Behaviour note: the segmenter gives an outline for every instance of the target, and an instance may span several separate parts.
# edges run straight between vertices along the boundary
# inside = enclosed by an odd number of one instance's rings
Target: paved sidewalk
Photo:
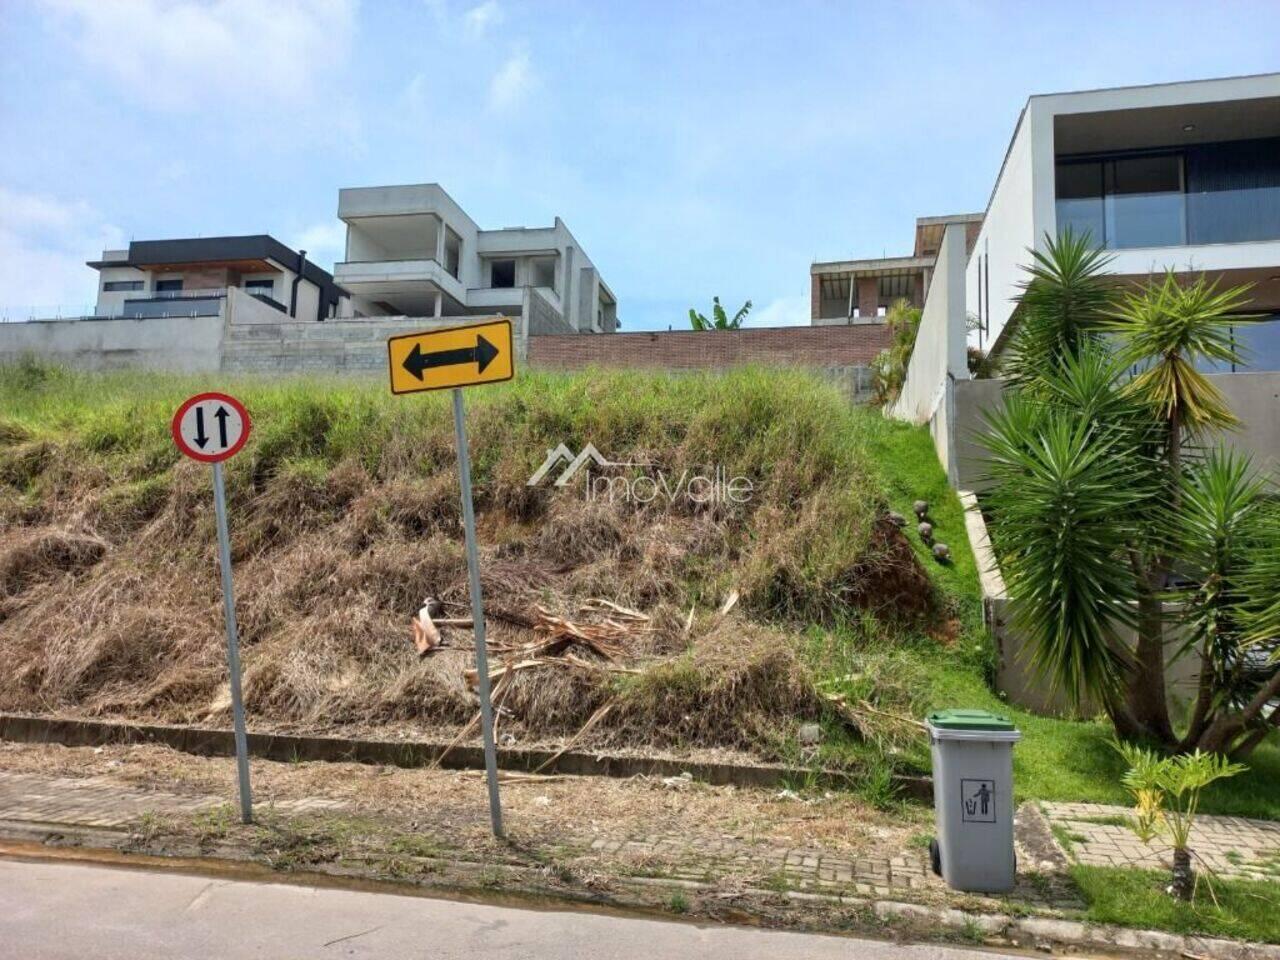
[[[225,806],[225,800],[206,796],[187,796],[169,793],[138,790],[122,786],[106,777],[73,778],[65,777],[48,777],[0,771],[0,821],[15,821],[39,825],[73,825],[120,830],[146,814],[190,814]],[[339,802],[321,799],[274,803],[275,809],[288,813],[338,808]]]
[[[929,867],[927,850],[919,844],[889,857],[860,857],[812,844],[778,847],[733,837],[682,830],[659,835],[625,834],[612,837],[577,833],[573,824],[565,824],[564,844],[581,849],[583,860],[596,859],[637,878],[646,876],[696,883],[716,882],[728,878],[745,887],[830,895],[910,900],[947,901],[951,893]],[[104,777],[55,777],[0,771],[0,821],[42,827],[77,826],[121,830],[137,826],[144,815],[186,815],[227,807],[226,798],[145,790]],[[1019,857],[1024,867],[1012,898],[1052,910],[1075,910],[1083,906],[1066,876],[1056,875],[1020,844]],[[340,800],[314,799],[272,801],[268,808],[287,815],[348,809]],[[454,850],[459,859],[473,859],[475,855],[462,848]],[[449,837],[439,836],[442,849],[449,846]],[[388,827],[404,829],[391,818]]]
[[[1079,863],[1089,865],[1167,869],[1171,859],[1171,848],[1161,840],[1146,846],[1122,821],[1132,817],[1132,810],[1124,807],[1095,804],[1046,803],[1042,806],[1061,842],[1070,848],[1069,853]],[[1192,835],[1191,848],[1201,862],[1222,877],[1280,882],[1280,822],[1233,817],[1198,815]]]

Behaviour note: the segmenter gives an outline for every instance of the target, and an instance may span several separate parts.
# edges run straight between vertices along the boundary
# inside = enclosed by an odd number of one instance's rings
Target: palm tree
[[[732,318],[728,317],[717,295],[713,300],[712,320],[690,307],[689,312],[689,317],[692,329],[697,330],[735,330],[740,328],[752,308],[752,301],[748,299]]]
[[[1265,704],[1280,694],[1280,665],[1250,652],[1250,646],[1280,633],[1280,604],[1274,601],[1274,575],[1280,571],[1280,537],[1264,537],[1273,510],[1246,460],[1198,450],[1209,431],[1235,423],[1217,389],[1196,368],[1205,361],[1239,362],[1229,331],[1246,299],[1244,287],[1220,292],[1203,278],[1183,286],[1172,275],[1120,297],[1100,273],[1107,262],[1068,235],[1038,255],[1025,288],[1019,316],[1035,328],[1014,333],[1015,385],[989,420],[994,488],[989,495],[995,541],[1006,569],[1015,623],[1031,637],[1038,668],[1075,698],[1090,694],[1105,707],[1121,737],[1146,739],[1174,748],[1245,754],[1280,723],[1280,710],[1264,717]],[[1165,695],[1166,640],[1175,624],[1187,638],[1175,655],[1199,654],[1202,688],[1184,735],[1175,734]],[[1173,570],[1191,576],[1192,587],[1177,587]],[[1176,617],[1165,609],[1168,600],[1181,600]]]

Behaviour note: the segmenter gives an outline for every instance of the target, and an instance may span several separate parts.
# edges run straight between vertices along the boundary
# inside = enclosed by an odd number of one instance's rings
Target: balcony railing
[[[1117,194],[1098,197],[1058,199],[1056,211],[1058,232],[1070,227],[1076,234],[1087,232],[1106,249],[1121,249],[1229,243],[1280,241],[1280,187],[1260,187],[1234,190],[1187,193],[1168,192]]]

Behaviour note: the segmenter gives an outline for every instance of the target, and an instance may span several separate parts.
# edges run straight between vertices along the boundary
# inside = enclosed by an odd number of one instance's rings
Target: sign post
[[[508,380],[515,376],[514,351],[510,320],[497,321],[395,337],[388,341],[391,387],[394,395],[451,388],[462,503],[478,680],[478,691],[491,823],[494,836],[503,837],[503,830],[493,730],[493,712],[471,483],[469,451],[465,427],[463,387]]]
[[[171,426],[173,437],[181,452],[192,459],[212,464],[215,509],[228,654],[228,662],[235,745],[236,749],[241,820],[247,824],[252,822],[252,802],[242,693],[238,635],[234,607],[234,598],[223,469],[222,463],[240,450],[248,439],[251,421],[243,405],[226,394],[206,393],[189,398],[175,413]]]

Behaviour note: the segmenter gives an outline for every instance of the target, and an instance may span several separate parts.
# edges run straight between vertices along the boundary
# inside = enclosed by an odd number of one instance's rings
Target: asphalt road
[[[258,958],[429,958],[433,960],[591,957],[595,960],[617,960],[692,957],[702,960],[978,960],[1003,955],[944,946],[900,946],[874,941],[722,926],[708,926],[595,913],[528,909],[351,890],[277,884],[68,863],[0,860],[0,959],[47,960],[54,958]]]

